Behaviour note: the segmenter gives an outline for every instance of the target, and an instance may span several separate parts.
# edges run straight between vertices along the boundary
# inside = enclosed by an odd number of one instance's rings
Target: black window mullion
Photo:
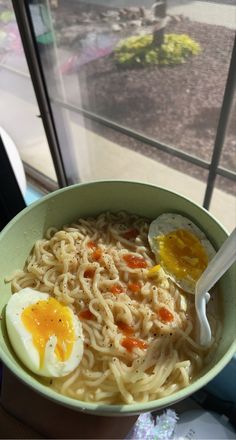
[[[66,173],[63,161],[59,142],[56,130],[48,95],[44,80],[35,42],[33,31],[29,17],[27,2],[16,0],[12,0],[12,2],[24,50],[32,81],[38,104],[48,143],[56,173],[59,185],[61,187],[67,186],[69,183]]]
[[[236,86],[236,35],[235,37],[234,44],[231,59],[225,90],[221,109],[219,119],[213,151],[209,172],[206,190],[203,205],[207,210],[210,204],[214,187],[217,171],[218,166],[220,159],[223,146],[227,130],[235,92]]]

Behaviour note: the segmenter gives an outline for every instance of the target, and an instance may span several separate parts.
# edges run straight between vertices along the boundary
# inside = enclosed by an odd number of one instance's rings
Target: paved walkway
[[[209,3],[205,1],[193,1],[183,5],[172,5],[168,10],[169,15],[182,15],[189,18],[190,20],[208,24],[223,26],[235,30],[236,28],[236,5],[230,5],[215,3]]]

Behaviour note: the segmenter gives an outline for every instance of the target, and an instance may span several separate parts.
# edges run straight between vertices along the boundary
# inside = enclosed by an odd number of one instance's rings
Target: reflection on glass
[[[197,8],[194,2],[169,1],[167,9],[164,1],[157,7],[153,7],[154,1],[135,2],[117,1],[111,6],[108,1],[95,2],[67,1],[53,8],[51,12],[58,53],[59,68],[63,78],[66,100],[75,105],[84,108],[156,139],[161,142],[169,144],[206,160],[210,160],[212,152],[234,38],[235,23],[232,18],[235,14],[236,8],[233,4],[218,4],[203,2]],[[164,34],[165,48],[157,54],[158,37],[154,45],[151,39],[158,34],[158,30]],[[123,52],[116,51],[124,41]],[[129,40],[131,36],[140,38]]]
[[[1,126],[9,135],[14,141],[20,153],[21,159],[41,172],[56,181],[55,172],[47,142],[41,119],[39,117],[39,111],[28,69],[26,60],[23,49],[19,32],[11,2],[6,0],[0,2],[0,102]]]
[[[57,5],[57,2],[40,1],[30,0],[28,3],[35,38],[46,85],[47,91],[50,97],[58,99],[62,101],[66,100],[65,88],[60,67],[62,52],[59,46],[57,46],[57,36],[53,24],[53,18],[51,14],[51,10],[49,6]],[[76,159],[76,153],[71,134],[67,110],[51,102],[51,108],[53,116],[58,139],[61,147],[60,151],[62,158],[64,168],[67,175],[67,180],[69,184],[77,183],[80,179]],[[72,91],[76,96],[78,87]],[[73,83],[70,84],[73,88]]]
[[[233,18],[236,8],[233,4],[201,2],[197,9],[194,2],[175,0],[157,2],[149,1],[140,2],[120,0],[112,3],[107,0],[95,1],[53,1],[33,0],[28,2],[45,78],[51,100],[56,126],[63,149],[62,154],[74,180],[97,176],[97,168],[91,174],[89,167],[94,161],[92,150],[88,146],[92,135],[89,131],[112,142],[115,152],[115,144],[125,146],[145,156],[150,156],[163,164],[179,170],[201,181],[205,180],[206,172],[200,168],[178,160],[173,156],[158,152],[150,147],[100,125],[88,123],[87,119],[72,113],[60,106],[60,101],[73,105],[75,110],[83,109],[137,131],[145,135],[201,158],[210,161],[212,154],[218,120],[224,92],[233,44],[235,24]],[[131,165],[136,174],[136,162]],[[125,149],[123,159],[129,154]],[[72,119],[75,123],[72,129]],[[86,170],[86,163],[90,164]]]
[[[0,4],[0,66],[7,66],[12,68],[23,74],[28,74],[28,70],[26,61],[24,55],[23,49],[19,32],[12,6],[10,1],[2,1]]]

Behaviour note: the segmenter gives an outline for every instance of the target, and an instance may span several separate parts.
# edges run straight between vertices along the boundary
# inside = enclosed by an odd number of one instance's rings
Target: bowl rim
[[[221,359],[207,372],[186,387],[174,393],[164,397],[144,403],[120,404],[116,405],[85,402],[60,394],[43,384],[24,369],[19,370],[17,365],[13,363],[9,357],[0,349],[0,357],[4,363],[15,376],[35,391],[48,399],[53,401],[58,404],[68,407],[74,410],[92,414],[112,416],[116,416],[138,414],[152,411],[170,406],[180,400],[186,398],[201,388],[214,378],[227,365],[234,355],[236,351],[236,338]],[[167,188],[147,183],[142,181],[115,179],[108,180],[95,180],[87,182],[73,184],[63,188],[60,188],[44,196],[28,206],[18,213],[3,229],[0,233],[0,240],[16,222],[28,212],[34,209],[35,207],[60,194],[83,186],[91,186],[103,184],[113,184],[115,183],[140,185],[155,188],[183,199],[205,212],[222,230],[227,237],[228,233],[224,226],[206,209],[190,199],[176,192],[172,191]]]
[[[69,185],[65,187],[59,188],[42,196],[41,198],[33,202],[27,206],[23,209],[10,220],[0,232],[0,238],[11,228],[16,221],[27,212],[31,210],[36,206],[41,204],[51,198],[69,190],[75,189],[78,187],[98,185],[119,183],[122,184],[131,184],[143,186],[158,189],[167,193],[171,194],[188,202],[189,202],[197,208],[199,208],[215,221],[220,227],[227,236],[229,233],[223,224],[211,213],[204,207],[199,204],[189,197],[183,195],[179,193],[164,187],[142,181],[134,180],[112,179],[102,179],[100,180],[91,180],[86,182],[82,182]]]

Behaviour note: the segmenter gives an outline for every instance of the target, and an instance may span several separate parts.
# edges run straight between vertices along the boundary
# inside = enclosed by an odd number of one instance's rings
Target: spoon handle
[[[211,288],[229,268],[233,264],[236,259],[236,227],[223,244],[219,251],[218,251],[205,270],[202,275],[199,279],[196,285],[196,292],[198,296],[204,293],[209,291]]]

